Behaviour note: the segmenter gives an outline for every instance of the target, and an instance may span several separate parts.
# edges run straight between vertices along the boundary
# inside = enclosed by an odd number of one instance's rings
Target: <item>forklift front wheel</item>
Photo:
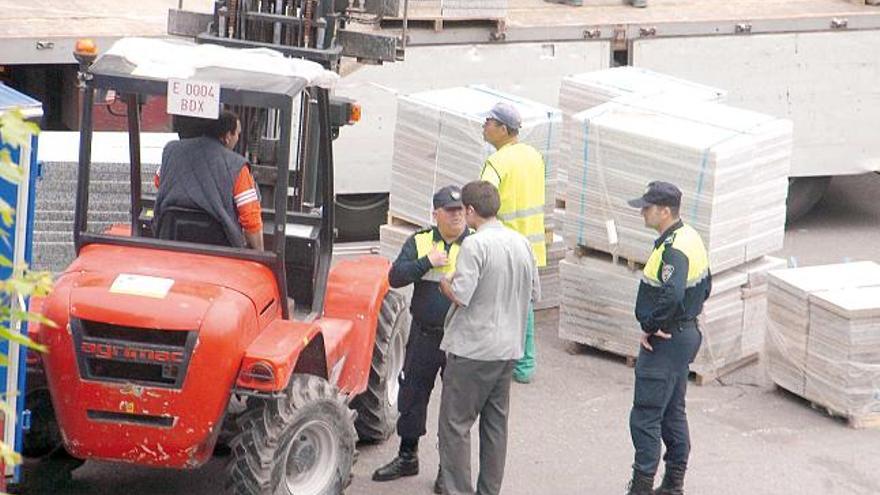
[[[359,439],[363,441],[385,441],[394,431],[399,413],[397,407],[399,387],[398,378],[403,367],[410,326],[411,317],[408,311],[405,297],[398,292],[388,291],[383,301],[379,315],[367,389],[352,400],[351,405],[358,413],[355,426]]]
[[[234,494],[270,493],[274,495],[337,495],[351,482],[351,471],[355,458],[355,431],[353,425],[353,412],[346,405],[345,396],[325,379],[311,375],[292,375],[286,398],[269,400],[248,400],[248,410],[239,417],[237,423],[240,432],[232,442],[233,458],[229,465],[229,487]]]

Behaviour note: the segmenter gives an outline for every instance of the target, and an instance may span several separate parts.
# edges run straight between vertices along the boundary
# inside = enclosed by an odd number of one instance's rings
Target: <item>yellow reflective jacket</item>
[[[501,204],[497,217],[502,223],[523,235],[530,241],[537,265],[541,267],[546,266],[546,239],[544,225],[545,185],[545,165],[542,155],[530,145],[523,143],[510,143],[503,146],[486,159],[480,178],[493,184],[499,189]]]

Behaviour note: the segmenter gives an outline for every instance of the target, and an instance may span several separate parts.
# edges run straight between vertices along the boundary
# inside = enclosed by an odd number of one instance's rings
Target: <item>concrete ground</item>
[[[776,389],[767,381],[760,363],[703,387],[690,386],[688,407],[693,441],[691,465],[687,481],[688,493],[697,495],[784,494],[813,495],[874,495],[880,493],[880,471],[876,470],[880,453],[880,430],[855,430],[788,393]],[[538,317],[539,372],[534,384],[512,386],[508,466],[503,493],[511,495],[623,494],[632,454],[627,422],[632,393],[633,373],[620,359],[582,349],[556,338],[556,311],[544,311]],[[789,228],[783,255],[802,265],[880,258],[880,205],[877,201],[880,175],[837,178],[820,207]],[[223,490],[223,459],[216,459],[201,470],[189,472],[150,469],[106,463],[89,463],[74,472],[73,483],[54,486],[38,493],[72,494],[172,494],[215,495]],[[436,423],[439,393],[435,391],[426,439],[421,446],[422,471],[418,476],[389,483],[370,482],[370,472],[395,456],[397,445],[396,437],[381,445],[359,446],[360,454],[349,493],[368,495],[429,494],[437,466]]]

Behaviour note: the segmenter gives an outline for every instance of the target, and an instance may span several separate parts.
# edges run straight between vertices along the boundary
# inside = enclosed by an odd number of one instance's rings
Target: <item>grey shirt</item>
[[[526,325],[530,301],[537,301],[540,294],[537,268],[529,242],[525,237],[496,220],[485,223],[463,241],[458,255],[452,289],[461,306],[452,305],[447,315],[444,336],[440,347],[447,352],[470,359],[490,361],[519,359],[523,356]]]

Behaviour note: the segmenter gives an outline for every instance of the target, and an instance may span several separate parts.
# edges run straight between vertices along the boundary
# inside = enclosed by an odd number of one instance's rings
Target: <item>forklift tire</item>
[[[367,389],[352,400],[351,407],[358,412],[355,427],[360,440],[374,442],[386,440],[394,431],[399,413],[397,408],[399,387],[398,378],[403,367],[410,326],[410,315],[407,309],[406,298],[398,292],[389,291],[384,298],[379,317],[368,385]]]
[[[353,412],[346,405],[346,397],[326,380],[317,376],[296,374],[291,377],[286,396],[275,399],[248,399],[248,410],[237,419],[239,434],[232,440],[232,458],[227,468],[229,492],[236,495],[338,495],[350,484],[352,467],[355,460],[356,435],[353,425]]]

